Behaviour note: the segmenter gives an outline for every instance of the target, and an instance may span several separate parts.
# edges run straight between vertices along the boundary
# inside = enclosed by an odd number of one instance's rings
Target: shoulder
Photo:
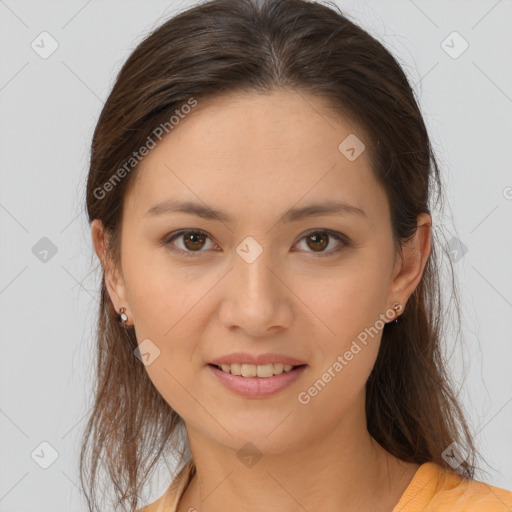
[[[171,484],[161,497],[152,503],[137,510],[136,512],[176,512],[178,503],[187,486],[194,474],[195,468],[192,460],[189,460],[181,469],[173,480]]]
[[[465,478],[457,473],[432,462],[426,462],[418,470],[393,512],[453,512],[510,512],[512,508],[512,492],[480,481]]]
[[[440,512],[445,511],[484,512],[510,512],[512,509],[512,492],[480,481],[462,478],[460,475],[451,472],[450,478],[445,479],[447,483],[438,490],[432,499],[431,509]]]

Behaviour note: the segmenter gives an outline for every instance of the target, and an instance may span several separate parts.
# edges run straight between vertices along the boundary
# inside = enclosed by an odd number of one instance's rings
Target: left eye
[[[334,231],[324,229],[324,230],[309,231],[301,240],[305,240],[309,247],[313,247],[316,249],[311,252],[320,253],[320,256],[324,256],[324,253],[331,254],[338,252],[345,247],[349,246],[348,238],[342,234]],[[331,238],[339,242],[338,246],[328,251],[324,250],[329,244],[329,239]]]
[[[305,240],[309,248],[315,248],[310,252],[318,253],[321,257],[325,253],[330,254],[338,252],[345,247],[350,245],[348,238],[343,234],[330,230],[323,229],[307,232],[299,241]],[[210,239],[209,235],[200,230],[185,230],[176,233],[172,233],[162,241],[162,244],[168,247],[173,252],[187,256],[195,256],[194,253],[203,252],[204,244],[206,239]],[[329,239],[335,239],[340,245],[326,252],[325,248],[329,246]],[[183,239],[183,247],[176,247],[172,242],[180,238]]]

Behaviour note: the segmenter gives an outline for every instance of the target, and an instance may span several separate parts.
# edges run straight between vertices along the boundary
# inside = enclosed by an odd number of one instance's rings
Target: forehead
[[[383,192],[374,177],[370,167],[369,152],[365,150],[355,159],[347,158],[342,142],[356,137],[361,144],[370,145],[361,128],[347,118],[334,113],[326,99],[290,90],[279,90],[267,93],[227,95],[200,102],[188,115],[184,116],[168,135],[152,149],[139,166],[136,183],[125,202],[128,208],[137,210],[138,215],[143,215],[152,204],[170,197],[202,201],[211,206],[229,203],[236,212],[240,207],[255,214],[264,204],[267,208],[290,206],[303,198],[307,202],[331,198],[345,200],[358,207],[381,200]]]

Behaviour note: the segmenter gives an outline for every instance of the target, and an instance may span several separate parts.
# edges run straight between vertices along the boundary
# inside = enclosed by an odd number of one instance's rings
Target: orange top
[[[420,466],[392,512],[512,512],[512,492],[507,490],[474,480],[465,479],[457,473],[444,468],[434,462],[426,462]],[[151,504],[139,510],[139,512],[176,512],[178,503],[185,489],[195,473],[195,467],[193,461],[189,460],[183,467],[165,493],[157,500]]]

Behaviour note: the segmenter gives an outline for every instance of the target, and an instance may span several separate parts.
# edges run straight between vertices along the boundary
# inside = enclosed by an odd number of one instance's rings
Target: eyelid
[[[327,234],[331,238],[333,238],[341,244],[337,248],[326,251],[317,252],[313,251],[306,251],[316,256],[321,257],[325,257],[336,254],[343,249],[348,247],[352,245],[351,240],[347,236],[342,233],[332,230],[325,228],[315,228],[304,232],[306,233],[301,234],[298,240],[294,245],[301,241],[308,236],[316,233],[320,233]]]
[[[326,251],[317,252],[313,251],[305,251],[319,257],[329,256],[337,253],[344,248],[351,246],[352,244],[351,240],[345,234],[325,228],[313,228],[301,234],[298,239],[293,245],[295,245],[308,236],[317,233],[324,233],[342,244],[337,248]],[[170,251],[186,257],[195,257],[203,252],[208,252],[203,250],[193,251],[185,251],[181,249],[172,247],[171,243],[177,238],[188,233],[195,233],[204,235],[214,243],[215,243],[213,237],[207,232],[201,229],[195,228],[188,228],[172,232],[164,236],[160,243],[160,245],[167,247]]]
[[[210,234],[203,230],[195,228],[190,228],[188,229],[184,229],[169,233],[161,240],[160,245],[164,246],[170,251],[186,257],[194,257],[199,254],[206,251],[202,250],[196,251],[185,251],[181,249],[177,248],[171,246],[171,242],[183,235],[190,233],[195,233],[199,234],[204,235],[208,238],[214,242],[213,238]]]

